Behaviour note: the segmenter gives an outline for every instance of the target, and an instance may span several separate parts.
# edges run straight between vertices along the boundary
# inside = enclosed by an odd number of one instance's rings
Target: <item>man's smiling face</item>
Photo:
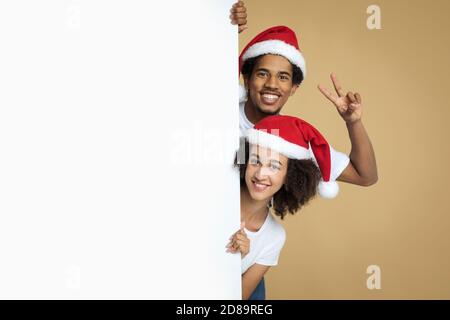
[[[293,85],[293,71],[292,64],[284,57],[277,55],[267,54],[259,58],[254,67],[252,73],[249,78],[244,78],[246,88],[248,88],[250,101],[259,112],[269,115],[278,114],[291,95],[294,94],[299,85]]]

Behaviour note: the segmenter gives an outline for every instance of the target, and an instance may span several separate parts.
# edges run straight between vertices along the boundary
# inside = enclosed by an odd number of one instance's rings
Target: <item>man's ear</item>
[[[294,94],[298,88],[300,86],[296,84],[294,85],[293,85],[291,89],[290,96],[294,95]]]
[[[248,80],[249,80],[247,76],[243,76],[244,84],[244,88],[245,86],[246,91],[248,91]]]

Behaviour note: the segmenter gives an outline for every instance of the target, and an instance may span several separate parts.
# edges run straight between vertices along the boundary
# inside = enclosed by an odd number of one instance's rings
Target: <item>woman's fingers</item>
[[[227,248],[227,252],[231,252],[234,253],[238,251],[240,251],[245,254],[248,253],[250,242],[245,232],[245,222],[241,222],[240,229],[236,232],[229,238],[229,242],[226,247]]]
[[[236,235],[235,238],[237,240],[243,241],[247,241],[248,239],[246,235],[240,233]]]

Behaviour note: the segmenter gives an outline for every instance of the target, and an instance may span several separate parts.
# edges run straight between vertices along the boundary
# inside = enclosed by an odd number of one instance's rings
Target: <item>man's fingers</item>
[[[241,7],[235,6],[229,11],[232,13],[246,13],[246,9],[245,7]]]
[[[244,25],[245,26],[239,26],[238,31],[240,33],[247,29],[248,27]]]
[[[240,26],[248,24],[247,23],[246,17],[237,17],[234,15],[230,15],[229,17],[232,23],[232,24],[236,25],[235,24],[241,25]]]
[[[340,114],[342,114],[348,111],[349,106],[337,106],[337,108]]]
[[[339,97],[341,97],[345,95],[344,91],[337,78],[337,76],[333,73],[332,72],[330,76],[333,83],[335,89]]]
[[[352,103],[350,104],[348,109],[353,112],[353,111],[357,110],[360,106],[360,104],[358,103]]]
[[[358,103],[361,104],[362,103],[362,99],[359,93],[355,93],[355,97]]]
[[[232,9],[234,13],[245,14],[246,14],[246,10],[247,11],[245,7],[237,7]]]
[[[323,95],[332,102],[335,103],[337,102],[337,98],[326,88],[323,86],[319,84],[318,87],[319,91],[322,92]]]
[[[243,12],[244,13],[239,13],[231,12],[229,18],[235,20],[239,20],[241,22],[246,22],[247,17],[247,13]]]
[[[353,93],[352,92],[348,92],[347,95],[347,97],[351,103],[356,103],[357,101]]]
[[[240,28],[241,27],[247,27],[247,21],[244,19],[239,19],[236,21]]]
[[[243,12],[235,12],[237,13],[232,13],[233,16],[238,19],[246,19],[247,17],[247,13]]]
[[[238,3],[235,4],[231,7],[230,12],[234,13],[235,12],[246,12],[246,8],[243,4],[241,5]]]
[[[248,27],[246,26],[247,22],[247,15],[245,6],[243,1],[238,1],[232,5],[232,7],[230,10],[230,16],[231,24],[234,25],[238,25],[238,33],[240,33],[247,29]]]

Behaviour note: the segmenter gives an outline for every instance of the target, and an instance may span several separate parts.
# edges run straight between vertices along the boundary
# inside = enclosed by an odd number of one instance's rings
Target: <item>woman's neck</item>
[[[247,230],[253,231],[257,231],[263,224],[267,216],[268,212],[268,204],[269,200],[254,200],[251,196],[246,186],[241,188],[241,221],[245,222]]]

